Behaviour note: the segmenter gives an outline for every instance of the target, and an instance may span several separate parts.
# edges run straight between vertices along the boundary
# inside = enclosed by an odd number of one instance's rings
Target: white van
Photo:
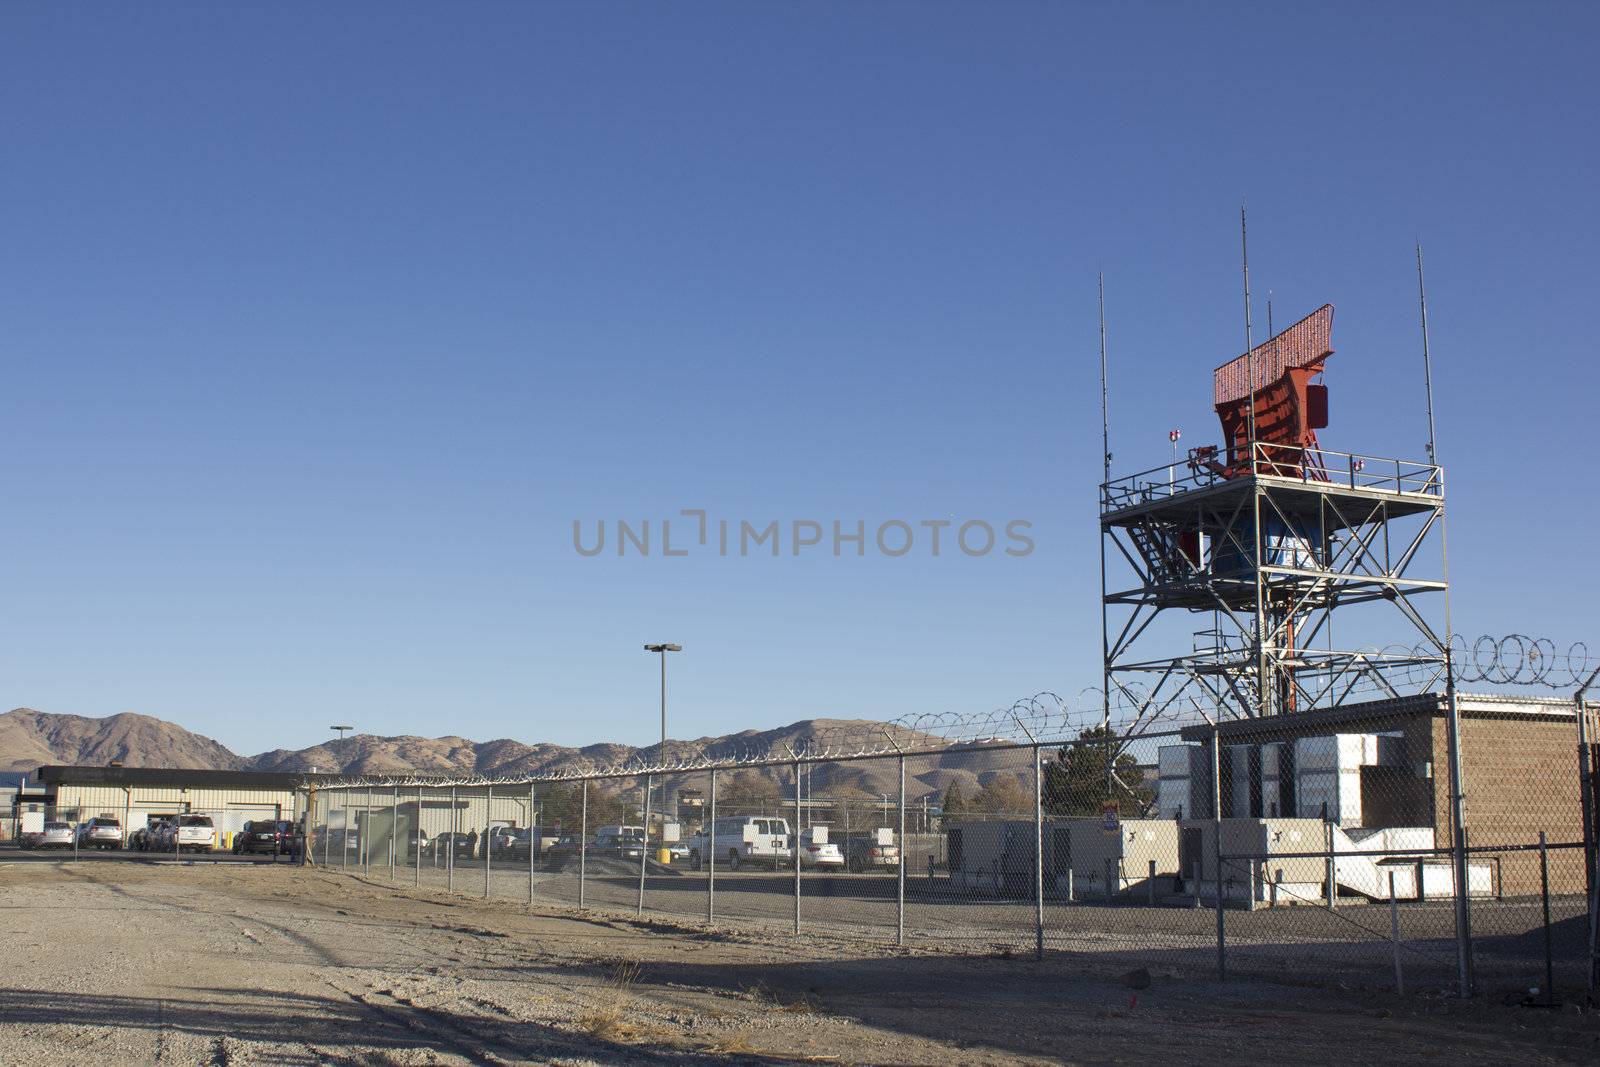
[[[714,851],[718,866],[733,870],[752,863],[769,864],[775,868],[792,861],[793,855],[788,823],[785,819],[753,816],[717,818],[711,835],[703,828],[688,840],[690,866],[698,871]]]

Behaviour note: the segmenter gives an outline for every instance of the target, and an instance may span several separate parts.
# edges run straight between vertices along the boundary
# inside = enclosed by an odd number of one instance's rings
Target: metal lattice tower
[[[1216,371],[1216,405],[1227,439],[1223,446],[1194,448],[1178,463],[1108,480],[1100,489],[1100,525],[1103,542],[1104,673],[1107,702],[1136,706],[1132,729],[1170,714],[1202,709],[1225,718],[1269,716],[1338,705],[1357,695],[1395,697],[1440,689],[1446,681],[1448,644],[1443,471],[1437,464],[1324,450],[1313,431],[1326,424],[1326,391],[1310,382],[1330,354],[1331,305]],[[1242,415],[1249,401],[1249,432]]]

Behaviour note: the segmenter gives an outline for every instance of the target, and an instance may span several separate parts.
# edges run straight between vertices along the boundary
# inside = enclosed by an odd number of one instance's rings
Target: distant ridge
[[[32,775],[39,766],[55,764],[105,765],[115,761],[131,767],[170,767],[291,772],[312,770],[358,774],[476,774],[505,777],[552,772],[574,764],[612,766],[623,764],[643,750],[623,744],[601,743],[580,748],[503,739],[478,742],[459,736],[438,737],[356,735],[297,750],[277,749],[249,757],[240,757],[215,740],[154,717],[129,713],[93,718],[19,708],[0,715],[0,772]],[[767,747],[784,752],[790,744],[825,729],[869,725],[865,720],[811,719],[772,729],[666,743],[669,759]],[[849,786],[874,796],[897,790],[897,771],[891,760],[835,764],[817,768],[814,787]],[[942,790],[955,780],[973,788],[990,773],[974,774],[962,758],[938,756],[917,760],[913,792],[918,796],[932,789]]]

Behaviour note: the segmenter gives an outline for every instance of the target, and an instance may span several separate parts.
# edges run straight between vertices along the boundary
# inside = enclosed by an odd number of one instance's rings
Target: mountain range
[[[614,767],[625,764],[644,750],[623,744],[603,743],[580,747],[502,739],[479,742],[455,735],[439,737],[355,735],[296,750],[278,749],[243,757],[212,739],[155,717],[130,713],[94,718],[18,708],[0,715],[0,776],[10,779],[34,773],[41,765],[104,765],[322,773],[523,776],[574,768]],[[901,727],[862,720],[808,719],[778,728],[666,743],[669,760],[724,756],[753,751],[787,751],[813,737],[870,734],[910,749],[937,747],[936,739]],[[993,753],[1004,760],[985,760],[970,752],[910,759],[908,795],[942,792],[955,782],[973,789],[998,772],[1017,773],[1010,765],[1021,753]],[[898,768],[892,759],[823,764],[815,769],[812,785],[818,790],[847,787],[875,796],[898,791]]]

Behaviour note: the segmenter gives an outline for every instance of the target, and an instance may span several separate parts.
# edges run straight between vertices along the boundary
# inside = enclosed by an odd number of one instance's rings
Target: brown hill
[[[117,760],[128,766],[297,771],[375,775],[394,774],[519,776],[573,769],[618,767],[641,755],[654,761],[656,745],[644,749],[604,742],[579,748],[546,743],[528,744],[507,738],[478,742],[458,736],[439,737],[355,735],[297,750],[280,749],[242,758],[214,740],[146,715],[122,714],[100,719],[44,713],[23,708],[0,715],[0,771],[31,773],[43,764],[105,764]],[[666,743],[670,759],[731,757],[756,752],[784,753],[805,745],[807,738],[823,737],[844,748],[889,741],[909,749],[938,747],[935,739],[896,726],[863,720],[811,719],[772,729]],[[913,797],[942,792],[957,779],[970,791],[996,773],[1023,774],[1026,753],[969,751],[908,759],[908,793]],[[819,765],[808,777],[808,784],[819,796],[835,789],[872,797],[898,792],[898,766],[892,758]],[[759,773],[792,789],[793,771],[782,766]],[[692,784],[690,774],[674,776],[682,784]]]
[[[104,765],[117,760],[128,766],[232,769],[244,766],[245,761],[217,742],[176,725],[149,716],[127,713],[101,718],[46,713],[20,707],[0,716],[0,771],[29,772],[44,764],[77,764]]]

